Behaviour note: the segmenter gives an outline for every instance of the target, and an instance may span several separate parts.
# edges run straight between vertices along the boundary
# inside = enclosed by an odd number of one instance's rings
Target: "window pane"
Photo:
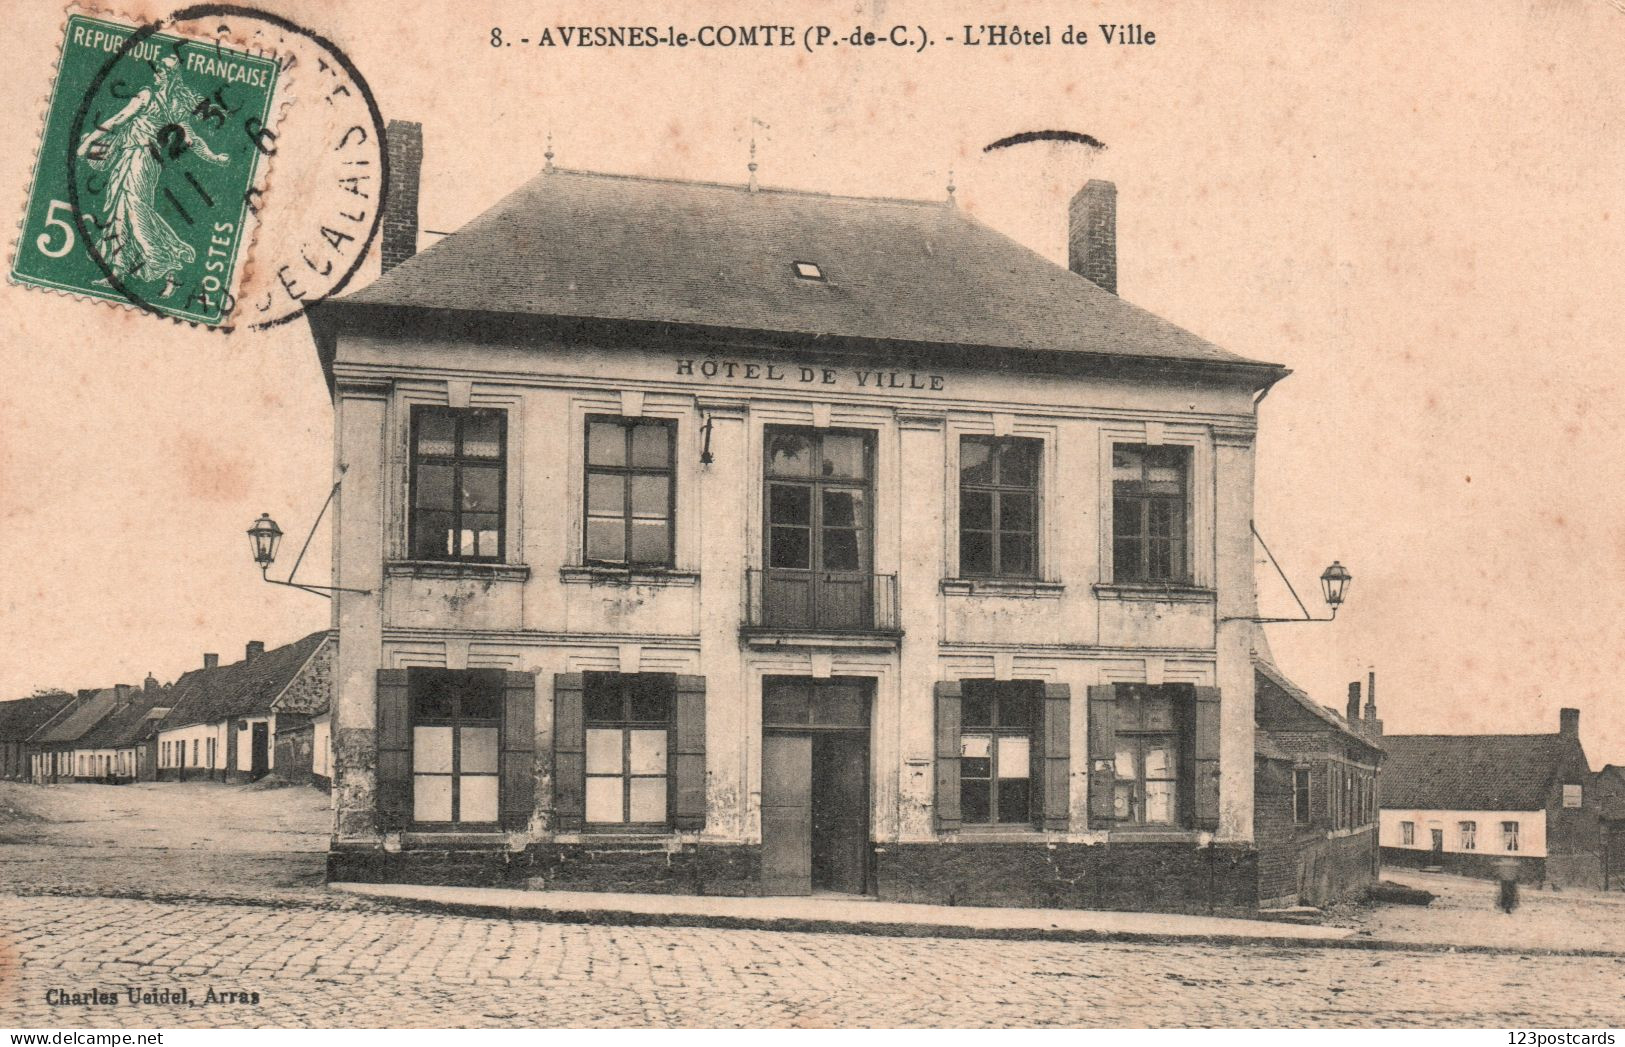
[[[811,488],[799,485],[775,484],[770,487],[769,500],[769,513],[770,521],[775,524],[810,524],[811,504]]]
[[[1128,498],[1115,498],[1113,505],[1113,535],[1120,538],[1129,537],[1137,537],[1141,534],[1143,526],[1143,500]]]
[[[624,821],[623,806],[624,779],[619,777],[588,777],[586,781],[586,820],[591,823],[620,823]]]
[[[798,433],[772,432],[767,437],[768,473],[775,476],[811,476],[811,444],[806,436]]]
[[[454,714],[454,695],[451,675],[443,670],[418,670],[411,673],[409,686],[412,700],[412,716],[415,721],[451,718]]]
[[[993,722],[992,695],[991,689],[982,681],[965,681],[962,685],[962,725],[968,727],[984,727],[991,726]]]
[[[588,519],[586,527],[587,549],[587,557],[594,560],[617,561],[625,561],[625,526],[621,519],[606,520]]]
[[[1164,499],[1152,499],[1148,506],[1148,530],[1151,537],[1164,538],[1177,536],[1182,532],[1181,521],[1182,514],[1177,503]]]
[[[632,562],[644,564],[664,564],[670,561],[669,525],[663,520],[636,520],[632,521],[631,536],[632,545],[630,558]]]
[[[775,568],[804,569],[810,567],[810,549],[809,530],[803,527],[784,527],[776,526],[771,529],[770,541],[771,547],[770,566]]]
[[[427,455],[451,456],[455,454],[455,417],[449,413],[433,411],[420,411],[417,415],[417,453]]]
[[[827,527],[861,527],[866,521],[863,509],[864,493],[860,490],[825,490],[822,497],[823,524]]]
[[[1145,773],[1148,778],[1173,778],[1177,776],[1177,763],[1171,740],[1148,742],[1145,752]]]
[[[992,535],[986,532],[962,531],[960,543],[960,573],[966,575],[985,575],[992,573]]]
[[[1114,786],[1114,818],[1121,820],[1130,820],[1133,816],[1132,800],[1133,796],[1133,784],[1119,781]]]
[[[618,729],[588,729],[586,733],[586,770],[589,775],[604,774],[617,775],[623,772],[623,732]]]
[[[1035,720],[1037,694],[1041,694],[1041,685],[1033,681],[1019,681],[999,684],[998,723],[1000,727],[1030,727]]]
[[[984,735],[961,735],[961,758],[985,759],[989,757],[991,752],[991,738]]]
[[[1029,534],[1005,534],[1000,537],[1000,574],[1007,576],[1022,576],[1031,575],[1034,571],[1033,536]]]
[[[648,518],[666,519],[669,509],[669,478],[665,476],[638,475],[631,478],[632,515]]]
[[[664,468],[670,464],[670,438],[671,428],[665,424],[653,423],[643,423],[635,426],[632,430],[632,465],[638,467]]]
[[[663,730],[634,730],[630,735],[629,773],[636,775],[665,775],[667,771],[667,732]]]
[[[463,466],[462,471],[462,509],[470,511],[494,512],[500,509],[500,470],[493,467]]]
[[[414,775],[413,802],[413,819],[420,822],[449,822],[451,818],[451,777],[447,775]]]
[[[447,556],[452,552],[453,516],[448,512],[418,511],[414,517],[414,557],[420,559],[431,559]]]
[[[991,821],[991,793],[990,784],[984,780],[961,779],[961,815],[963,822],[971,824],[985,824]]]
[[[454,468],[450,466],[425,464],[417,466],[414,493],[414,505],[420,508],[447,509],[454,508],[452,489]]]
[[[459,731],[459,768],[463,774],[495,774],[498,770],[499,729],[494,727],[484,728],[461,727]]]
[[[989,492],[962,490],[960,500],[960,525],[962,529],[983,530],[992,530],[992,507],[993,495]]]
[[[500,685],[491,678],[496,674],[481,669],[478,676],[472,675],[461,676],[459,683],[459,712],[462,719],[483,719],[496,720],[502,717],[502,694]]]
[[[459,804],[458,821],[463,822],[474,822],[489,823],[498,821],[498,777],[494,775],[459,776]]]
[[[1135,538],[1119,538],[1114,541],[1114,578],[1119,581],[1143,580],[1146,576],[1144,564],[1141,554],[1141,543]]]
[[[822,439],[822,452],[823,456],[822,471],[825,477],[860,478],[866,476],[865,449],[865,440],[862,436],[827,434]]]
[[[584,714],[587,722],[616,722],[623,719],[623,705],[619,674],[594,672],[585,674],[584,685]]]
[[[1025,779],[1004,780],[1002,774],[998,790],[998,820],[1002,823],[1022,823],[1030,820],[1030,782]]]
[[[450,773],[452,769],[452,755],[453,727],[413,727],[413,771],[421,773]]]
[[[1147,782],[1145,786],[1146,804],[1145,821],[1149,824],[1173,824],[1176,820],[1175,813],[1175,785],[1170,782]]]
[[[469,412],[463,416],[462,456],[466,457],[483,458],[498,458],[501,453],[501,416],[493,412]]]
[[[822,550],[822,569],[836,571],[856,571],[861,569],[858,532],[850,530],[837,530],[827,529],[823,531]]]
[[[615,466],[617,467],[626,465],[626,440],[625,429],[617,423],[605,422],[589,422],[587,433],[587,460],[589,465]]]
[[[988,441],[976,438],[965,437],[961,439],[960,452],[960,470],[961,482],[965,484],[991,484],[993,477],[991,458],[991,448]]]
[[[1114,762],[1114,772],[1117,779],[1132,781],[1138,777],[1136,755],[1136,748],[1133,740],[1120,737],[1117,741]]]
[[[1030,495],[1003,493],[999,496],[1000,514],[1000,530],[1007,532],[1032,532],[1035,528],[1035,498]]]
[[[667,819],[667,781],[663,776],[649,778],[633,778],[630,784],[630,821],[640,823],[664,823]]]
[[[1000,736],[997,740],[997,758],[998,775],[999,779],[1025,779],[1031,777],[1029,738],[1014,736]]]
[[[629,718],[634,722],[653,723],[665,723],[669,721],[675,681],[673,677],[665,674],[646,673],[632,676],[628,679],[630,698]]]
[[[596,516],[623,516],[625,511],[625,487],[626,479],[623,475],[604,473],[588,473],[587,512]]]
[[[1035,440],[1021,439],[1001,442],[998,453],[998,481],[1001,486],[1033,487],[1037,482],[1041,443]]]

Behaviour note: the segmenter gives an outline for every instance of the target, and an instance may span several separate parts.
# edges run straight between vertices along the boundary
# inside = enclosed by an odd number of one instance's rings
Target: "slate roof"
[[[324,308],[377,305],[583,319],[650,322],[797,335],[1056,352],[1253,366],[1272,370],[1271,382],[1288,373],[1284,367],[1245,359],[1119,298],[942,202],[846,197],[800,191],[557,170],[539,175],[464,227],[386,273],[362,291],[325,304]],[[824,281],[797,278],[794,262],[814,262],[824,273]]]
[[[193,670],[182,675],[173,685],[171,697],[172,708],[161,725],[162,731],[202,723],[214,723],[229,719],[269,714],[272,701],[285,689],[330,634],[324,630],[309,635],[293,643],[267,650],[253,659],[220,666]]]
[[[99,724],[77,740],[77,747],[83,749],[114,749],[128,747],[142,740],[143,730],[155,721],[152,714],[155,709],[166,709],[168,702],[168,689],[160,689],[150,692],[137,688],[132,694],[132,699],[125,707],[116,709]]]
[[[86,694],[82,692],[74,707],[65,715],[49,724],[35,735],[31,740],[35,745],[72,745],[98,725],[114,710],[117,704],[117,692],[115,688],[109,687]]]
[[[1346,737],[1378,751],[1386,750],[1385,740],[1370,738],[1352,729],[1345,718],[1326,706],[1320,704],[1293,682],[1267,658],[1255,655],[1253,661],[1255,676],[1263,679],[1267,685],[1272,685],[1293,702],[1321,722]],[[1261,724],[1266,728],[1285,726],[1276,724]],[[1385,765],[1384,772],[1386,782],[1387,769]]]
[[[1389,757],[1383,771],[1381,806],[1390,809],[1508,811],[1543,810],[1562,771],[1577,762],[1584,768],[1584,755],[1578,740],[1555,734],[1531,735],[1392,735],[1384,738]]]
[[[57,692],[8,701],[0,702],[0,741],[13,742],[25,741],[38,730],[65,709],[75,697],[67,692]]]

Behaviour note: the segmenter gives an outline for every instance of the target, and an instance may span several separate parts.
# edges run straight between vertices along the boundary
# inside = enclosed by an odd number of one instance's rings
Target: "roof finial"
[[[950,207],[956,207],[956,188],[954,176],[954,169],[951,163],[948,170],[947,193],[947,205]]]
[[[753,193],[758,190],[758,184],[756,174],[758,167],[756,160],[756,141],[753,134],[750,142],[748,170],[749,171],[748,190]]]
[[[547,141],[546,150],[544,154],[545,163],[543,172],[550,173],[554,172],[554,153],[552,147],[552,135],[550,130],[547,135]]]

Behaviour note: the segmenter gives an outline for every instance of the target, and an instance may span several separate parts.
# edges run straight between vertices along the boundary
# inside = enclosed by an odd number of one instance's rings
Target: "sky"
[[[463,4],[452,14],[412,16],[410,4],[268,3],[343,47],[389,115],[424,122],[423,228],[453,231],[540,170],[549,133],[561,167],[742,183],[753,134],[763,183],[850,194],[942,198],[952,169],[960,205],[991,226],[1064,264],[1066,200],[1091,176],[1118,184],[1119,293],[1232,351],[1292,368],[1260,407],[1256,524],[1317,615],[1317,575],[1335,557],[1356,579],[1336,623],[1268,626],[1276,661],[1322,702],[1340,706],[1347,682],[1375,669],[1389,733],[1554,732],[1560,706],[1578,706],[1591,764],[1625,763],[1625,710],[1614,697],[1625,661],[1624,326],[1617,283],[1625,267],[1624,8],[1610,0],[1534,3],[1132,4],[931,5],[848,1],[795,7]],[[264,510],[301,542],[331,483],[331,406],[306,326],[221,335],[8,284],[0,287],[0,639],[0,696],[179,676],[212,650],[233,661],[248,640],[284,643],[327,625],[327,601],[259,581],[244,530]],[[490,47],[493,26],[512,38],[542,24],[746,24],[771,12],[801,27],[924,26],[937,38],[960,34],[966,21],[1085,26],[1128,17],[1157,33],[1156,45],[1062,47],[803,50],[533,50]],[[16,12],[3,98],[14,117],[0,132],[0,198],[21,215],[62,15],[49,1]],[[1034,144],[984,155],[987,142],[1037,128],[1088,132],[1107,149]],[[1264,614],[1294,609],[1278,578],[1262,563],[1258,578]],[[324,533],[300,574],[326,571]]]

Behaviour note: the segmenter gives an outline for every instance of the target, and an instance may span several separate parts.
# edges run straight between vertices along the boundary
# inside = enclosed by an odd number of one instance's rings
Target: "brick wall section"
[[[1072,199],[1069,210],[1069,269],[1115,295],[1117,289],[1116,238],[1116,187],[1112,182],[1091,179]]]
[[[1380,849],[1382,862],[1387,865],[1408,868],[1428,868],[1436,866],[1451,874],[1487,879],[1498,879],[1496,864],[1510,856],[1477,853],[1448,852],[1438,855],[1428,849],[1385,847]],[[1529,884],[1539,884],[1545,881],[1547,874],[1545,858],[1513,857],[1519,867],[1519,882]]]
[[[599,844],[540,844],[515,854],[504,850],[403,850],[396,852],[334,850],[327,856],[329,882],[396,882],[441,885],[498,886],[535,889],[697,895],[748,896],[759,894],[760,847],[747,845],[684,845],[673,851],[660,844],[609,843]]]
[[[313,759],[314,725],[308,721],[301,723],[286,723],[295,717],[279,713],[275,738],[274,773],[283,780],[303,784],[314,783]]]
[[[381,231],[381,255],[383,271],[388,271],[416,254],[419,223],[418,208],[419,184],[423,150],[421,123],[401,120],[390,120],[386,129],[389,170],[389,178]]]
[[[1576,744],[1567,754],[1547,802],[1547,852],[1546,875],[1552,882],[1561,885],[1600,888],[1602,884],[1602,825],[1599,813],[1599,796],[1582,749]],[[1582,806],[1578,808],[1563,807],[1563,787],[1564,783],[1583,785]]]
[[[1294,820],[1291,766],[1277,761],[1258,760],[1255,765],[1254,833],[1258,854],[1259,899],[1262,904],[1291,904],[1296,902],[1298,890],[1298,855],[1295,843],[1297,828]]]

